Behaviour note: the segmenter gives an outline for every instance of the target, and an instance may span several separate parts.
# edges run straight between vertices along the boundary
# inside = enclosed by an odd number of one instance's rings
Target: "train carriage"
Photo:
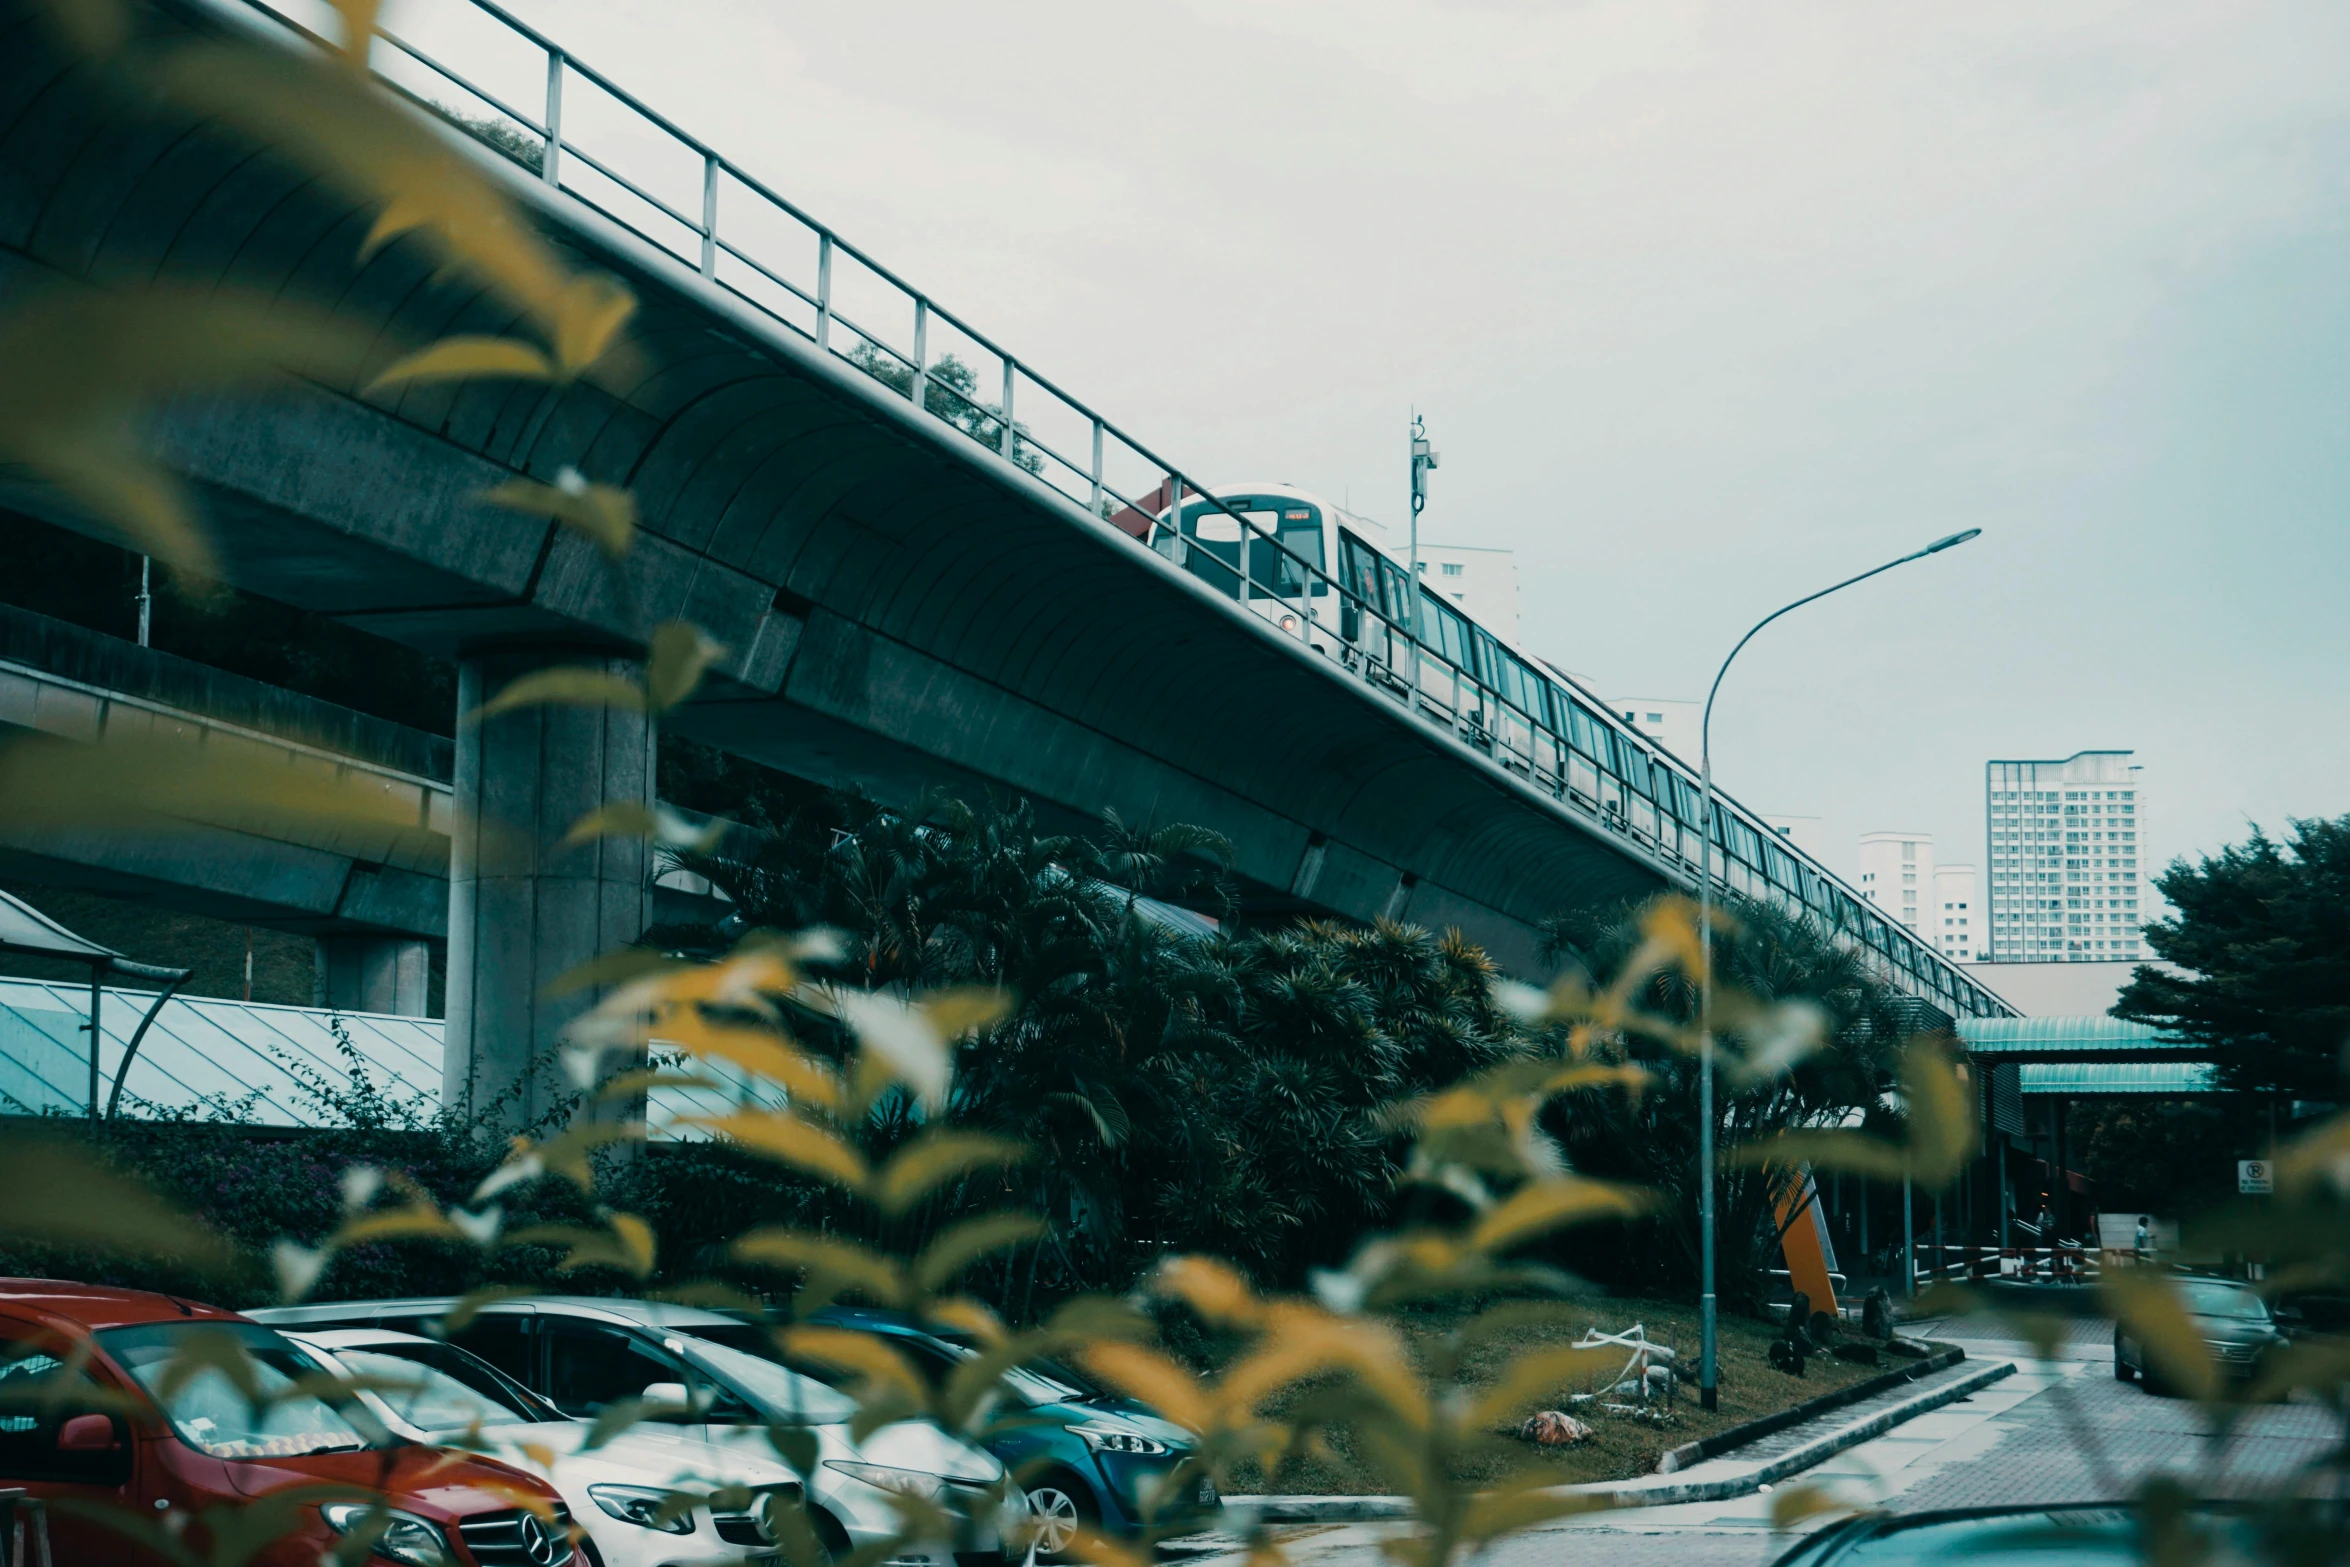
[[[1700,859],[1700,784],[1690,765],[1619,722],[1596,696],[1508,639],[1477,623],[1437,593],[1414,593],[1411,573],[1388,549],[1385,527],[1288,483],[1225,486],[1158,511],[1148,520],[1148,546],[1306,646],[1442,724],[1545,792],[1572,802],[1658,857],[1695,869]],[[1999,999],[1717,790],[1712,857],[1721,886],[1816,917],[1851,941],[1864,944],[1953,1015],[2003,1013]]]

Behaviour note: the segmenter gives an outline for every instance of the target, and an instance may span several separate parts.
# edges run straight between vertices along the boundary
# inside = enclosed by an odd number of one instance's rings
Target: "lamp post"
[[[1716,1313],[1714,1044],[1711,1016],[1713,955],[1711,945],[1713,894],[1710,862],[1715,830],[1710,761],[1710,716],[1722,680],[1740,651],[1765,627],[1791,611],[1899,566],[1962,544],[1980,535],[1980,528],[1960,532],[1787,604],[1762,619],[1737,642],[1713,679],[1701,717],[1700,902],[1700,1023],[1701,1334],[1700,1407],[1712,1412],[1717,1406],[1717,1334]]]

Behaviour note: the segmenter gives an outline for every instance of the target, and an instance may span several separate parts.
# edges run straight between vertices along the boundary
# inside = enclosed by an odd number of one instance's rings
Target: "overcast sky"
[[[1779,603],[1956,528],[1982,526],[1983,539],[1791,617],[1746,653],[1716,716],[1717,775],[1756,808],[1824,816],[1832,865],[1849,873],[1858,833],[1884,827],[1933,832],[1944,860],[1981,856],[1983,761],[2130,746],[2146,766],[2155,856],[2207,850],[2288,816],[2350,812],[2350,439],[2350,10],[2336,0],[1924,5],[1386,0],[1162,0],[1157,4],[520,0],[524,13],[1183,465],[1208,479],[1286,479],[1400,518],[1407,409],[1419,406],[1445,459],[1426,521],[1433,536],[1517,550],[1531,646],[1616,693],[1695,696],[1741,630]]]

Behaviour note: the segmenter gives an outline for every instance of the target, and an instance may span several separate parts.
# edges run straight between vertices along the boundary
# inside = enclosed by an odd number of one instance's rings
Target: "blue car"
[[[1013,1370],[1004,1378],[1009,1398],[1021,1406],[998,1417],[1002,1428],[982,1444],[1024,1484],[1038,1525],[1040,1556],[1061,1557],[1079,1528],[1129,1536],[1148,1526],[1201,1530],[1212,1528],[1222,1504],[1211,1476],[1197,1469],[1174,1474],[1195,1449],[1191,1432],[1057,1361],[1039,1361]],[[928,1330],[890,1312],[834,1307],[813,1314],[812,1322],[864,1331],[884,1338],[925,1375],[941,1380],[974,1350],[957,1336]],[[1166,1493],[1172,1476],[1181,1493]]]

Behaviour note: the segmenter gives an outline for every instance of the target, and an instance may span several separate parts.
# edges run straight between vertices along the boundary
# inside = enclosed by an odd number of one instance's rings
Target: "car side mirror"
[[[120,1446],[113,1420],[105,1414],[89,1413],[68,1418],[59,1428],[55,1445],[59,1452],[87,1454],[98,1454],[116,1451]]]
[[[676,1382],[656,1382],[645,1386],[640,1396],[647,1405],[660,1406],[660,1413],[647,1416],[656,1419],[672,1414],[697,1415],[701,1412],[697,1402],[684,1384]]]

